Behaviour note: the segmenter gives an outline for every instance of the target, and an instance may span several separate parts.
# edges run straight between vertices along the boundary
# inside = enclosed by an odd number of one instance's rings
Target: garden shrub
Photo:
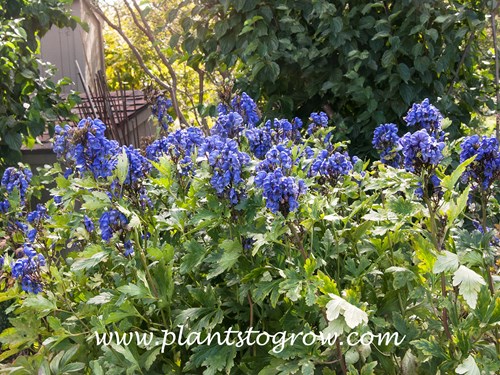
[[[54,26],[75,28],[79,22],[78,18],[70,15],[70,5],[72,0],[5,0],[0,3],[0,171],[4,170],[6,166],[13,165],[21,160],[21,149],[23,145],[33,147],[37,137],[47,131],[53,136],[55,122],[62,118],[67,119],[72,117],[71,109],[80,99],[73,93],[63,98],[62,89],[71,82],[66,78],[56,83],[52,81],[54,67],[40,59],[40,38]]]
[[[269,117],[280,116],[305,118],[313,111],[324,107],[337,127],[338,141],[347,138],[353,142],[351,148],[360,155],[371,155],[370,134],[378,124],[399,119],[413,102],[428,97],[454,122],[448,131],[453,138],[458,136],[461,123],[470,124],[472,114],[495,109],[494,96],[492,43],[488,31],[490,14],[495,14],[496,1],[404,1],[354,0],[328,1],[270,0],[202,1],[190,1],[190,11],[169,10],[168,19],[177,18],[183,29],[170,36],[172,49],[181,40],[184,49],[194,64],[202,62],[208,71],[227,70],[234,73],[236,88],[245,90],[254,96],[263,99],[263,113]]]
[[[500,150],[495,138],[472,136],[459,142],[448,142],[443,117],[428,100],[415,104],[404,117],[408,127],[406,135],[393,124],[382,124],[374,133],[373,144],[382,159],[369,165],[348,152],[348,143],[336,143],[324,113],[313,113],[307,123],[285,119],[261,120],[252,99],[243,94],[230,106],[219,105],[220,114],[208,135],[197,128],[175,129],[170,121],[162,121],[161,136],[142,151],[106,140],[103,122],[84,118],[77,127],[57,127],[54,148],[61,162],[43,170],[35,179],[25,167],[7,169],[1,182],[1,212],[2,261],[0,301],[9,301],[10,328],[1,333],[3,371],[14,374],[32,373],[159,374],[171,373],[346,374],[373,374],[498,373],[500,305],[498,269],[497,186],[500,173]],[[250,328],[271,334],[340,335],[336,343],[323,344],[300,339],[280,346],[278,341],[251,345],[184,344],[153,345],[166,337],[164,331],[202,340],[217,333],[224,338],[229,330],[245,332]],[[346,345],[346,339],[353,331],[357,335],[400,335],[399,345],[391,341]],[[141,341],[97,343],[96,335],[151,334],[151,344]],[[32,208],[31,197],[48,181],[56,181],[50,202]]]

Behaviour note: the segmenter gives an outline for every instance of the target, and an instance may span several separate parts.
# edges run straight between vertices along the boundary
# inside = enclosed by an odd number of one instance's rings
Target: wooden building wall
[[[68,87],[68,90],[75,90],[83,93],[84,89],[78,76],[78,72],[75,60],[78,62],[86,80],[91,86],[96,73],[99,69],[105,72],[104,55],[104,44],[102,34],[102,23],[92,12],[88,4],[88,0],[74,0],[72,7],[72,13],[88,24],[89,31],[87,32],[79,26],[74,30],[68,28],[60,29],[54,26],[41,40],[41,58],[45,61],[51,62],[57,69],[54,79],[58,80],[63,77],[68,77],[72,80],[74,84]]]

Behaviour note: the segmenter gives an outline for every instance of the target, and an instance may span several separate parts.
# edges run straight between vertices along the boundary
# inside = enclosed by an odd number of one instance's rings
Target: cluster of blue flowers
[[[290,171],[293,165],[292,153],[290,149],[283,145],[278,145],[272,147],[266,154],[266,156],[264,160],[257,165],[257,171],[271,172],[279,168],[284,172],[287,173]]]
[[[435,168],[440,163],[443,158],[442,150],[444,149],[445,143],[441,141],[438,141],[428,133],[425,128],[414,133],[407,133],[399,140],[402,148],[403,160],[404,168],[408,171],[418,174],[424,169],[431,170]]]
[[[471,183],[473,189],[479,189],[488,190],[494,181],[500,178],[500,160],[499,141],[494,137],[490,137],[474,135],[465,139],[461,145],[460,162],[463,162],[471,157],[475,156],[474,161],[468,165],[461,179],[466,183]]]
[[[353,169],[353,165],[357,162],[358,158],[356,157],[351,158],[347,152],[331,151],[323,149],[313,161],[309,170],[309,176],[314,177],[320,177],[324,180],[334,184],[338,181],[341,176],[348,175]]]
[[[151,169],[152,167],[151,163],[136,149],[132,146],[127,147],[123,146],[122,148],[125,152],[127,156],[128,160],[128,172],[123,184],[131,187],[135,187],[144,179]]]
[[[423,197],[425,191],[430,196],[441,197],[443,193],[440,185],[441,181],[435,173],[435,169],[444,158],[443,154],[445,134],[441,127],[443,118],[437,108],[430,104],[429,100],[425,99],[422,103],[413,105],[404,119],[409,127],[414,127],[419,129],[413,133],[409,132],[399,139],[397,126],[393,124],[382,124],[375,129],[372,145],[380,154],[381,161],[385,164],[398,168],[402,166],[408,171],[420,175],[422,171],[426,171],[428,179],[419,185],[415,192],[417,197]]]
[[[103,213],[99,220],[99,224],[101,232],[101,236],[103,240],[109,242],[112,237],[114,233],[123,233],[126,228],[128,221],[127,217],[122,213],[116,209],[112,209]]]
[[[86,215],[84,215],[84,224],[85,228],[88,233],[92,233],[94,231],[95,227],[93,221]]]
[[[51,218],[47,213],[47,210],[45,206],[41,204],[37,204],[36,210],[33,211],[27,214],[26,220],[30,223],[33,228],[26,233],[27,237],[30,242],[34,242],[38,233],[38,230],[43,220]],[[26,228],[25,232],[28,229]]]
[[[382,163],[389,165],[396,168],[400,166],[401,160],[401,156],[398,151],[400,150],[399,138],[398,134],[398,127],[394,124],[390,123],[380,125],[375,129],[372,144],[375,149],[379,151]]]
[[[245,135],[248,140],[250,151],[259,159],[263,159],[268,151],[271,149],[273,142],[270,133],[264,128],[251,128],[245,131]]]
[[[322,112],[316,113],[318,112],[312,112],[310,116],[311,124],[309,124],[307,131],[308,134],[311,135],[321,128],[326,128],[328,125],[329,119],[326,113]]]
[[[291,212],[295,211],[299,206],[299,196],[305,194],[307,189],[303,180],[289,176],[285,176],[280,168],[276,169],[276,170],[269,172],[262,171],[258,172],[255,181],[256,186],[263,189],[263,196],[266,200],[266,207],[274,213],[281,212],[285,217]]]
[[[418,103],[414,103],[404,119],[408,126],[427,130],[428,133],[435,138],[440,141],[444,140],[444,133],[441,128],[443,119],[443,117],[438,109],[430,103],[428,97],[419,104]]]
[[[163,96],[157,96],[156,103],[152,105],[152,113],[158,120],[161,125],[163,130],[168,131],[169,125],[173,122],[173,118],[168,114],[168,110],[172,107],[172,101],[169,99],[167,99]]]
[[[1,182],[1,186],[5,188],[8,193],[12,193],[16,188],[19,193],[21,204],[24,205],[25,203],[26,195],[28,187],[33,175],[31,171],[27,167],[23,170],[17,169],[13,167],[8,167],[5,171],[2,177]],[[7,200],[2,203],[2,211],[6,211],[9,209],[10,205]]]
[[[40,267],[45,266],[45,259],[42,254],[38,254],[33,248],[32,245],[25,243],[23,249],[25,257],[16,260],[11,266],[13,277],[21,280],[22,289],[27,292],[36,294],[42,291],[43,287],[41,279],[41,272]]]
[[[214,136],[209,136],[200,148],[200,155],[206,155],[209,164],[212,168],[213,174],[211,180],[211,184],[219,196],[227,198],[235,206],[244,194],[242,187],[244,181],[242,177],[242,168],[250,162],[250,157],[245,153],[239,151],[237,142],[231,139]]]
[[[304,181],[288,175],[292,168],[293,162],[291,150],[282,145],[278,145],[268,151],[264,160],[258,165],[255,180],[255,185],[263,190],[263,196],[266,200],[266,207],[274,213],[281,212],[285,217],[291,212],[295,211],[299,205],[298,201],[300,195],[305,194],[306,188]]]
[[[119,147],[117,141],[109,140],[105,135],[106,129],[106,125],[98,119],[93,119],[90,118],[81,120],[75,129],[72,129],[67,126],[63,128],[56,126],[56,133],[53,149],[57,156],[66,160],[80,175],[90,171],[95,178],[106,177],[111,176],[116,163],[114,156],[117,152]],[[69,173],[64,173],[66,177]],[[69,172],[73,172],[70,168]]]
[[[258,113],[258,109],[256,104],[252,98],[244,92],[240,95],[235,95],[231,102],[229,106],[220,102],[217,107],[219,116],[223,115],[227,115],[231,112],[237,113],[241,116],[243,123],[249,127],[253,127],[260,121],[260,117]]]
[[[268,131],[274,144],[278,144],[285,143],[289,141],[296,143],[300,143],[302,139],[300,131],[303,125],[302,121],[298,118],[296,118],[291,122],[286,119],[274,119],[273,121],[269,120],[265,122],[265,127]]]
[[[215,124],[211,129],[211,135],[218,135],[224,138],[237,138],[244,129],[245,127],[242,116],[236,112],[230,112],[227,114],[223,114],[219,116]]]
[[[0,201],[0,213],[7,213],[11,206],[10,207],[10,203],[8,199],[4,199],[3,201]]]
[[[134,254],[134,248],[132,242],[129,240],[128,240],[124,242],[124,256],[128,257],[129,256],[133,256]]]
[[[260,117],[258,113],[257,105],[250,96],[244,92],[239,96],[235,96],[231,102],[234,111],[238,112],[243,118],[245,123],[250,126],[254,126],[260,121]]]
[[[201,146],[205,140],[203,133],[199,128],[191,127],[190,128],[177,130],[168,134],[167,136],[153,142],[146,149],[146,158],[157,162],[162,155],[168,155],[180,168],[181,175],[187,175],[192,172],[193,168],[192,159],[192,155],[195,150],[195,148]]]

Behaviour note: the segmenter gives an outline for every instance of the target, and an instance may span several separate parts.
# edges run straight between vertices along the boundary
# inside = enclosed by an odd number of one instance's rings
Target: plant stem
[[[159,300],[159,296],[158,291],[155,284],[150,272],[147,264],[147,260],[143,249],[141,245],[140,244],[139,237],[137,229],[134,229],[134,236],[136,244],[139,249],[140,258],[144,268],[146,275],[147,280],[150,287],[153,292],[154,296]],[[160,311],[164,325],[166,328],[168,326],[167,323],[164,313],[163,309],[160,309]]]
[[[438,253],[442,252],[440,242],[438,238],[437,232],[436,217],[436,213],[433,207],[426,188],[427,184],[427,180],[424,175],[423,181],[424,201],[426,204],[430,217],[430,229],[432,241]],[[444,307],[441,314],[441,319],[445,333],[449,340],[451,345],[453,346],[453,341],[451,333],[449,328],[448,317],[448,312],[446,307]],[[446,282],[444,271],[441,275],[441,289],[442,295],[445,299],[447,297]]]
[[[308,258],[308,255],[303,246],[303,243],[298,233],[294,223],[293,222],[289,222],[289,227],[292,233],[294,240],[300,251],[305,262]]]

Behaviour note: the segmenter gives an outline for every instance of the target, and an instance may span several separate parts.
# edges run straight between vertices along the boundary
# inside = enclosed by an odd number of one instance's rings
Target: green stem
[[[294,223],[293,222],[289,222],[289,227],[292,233],[293,238],[301,253],[304,260],[305,262],[308,258],[308,255],[305,250],[301,239],[298,234],[297,230]]]
[[[487,205],[488,199],[485,191],[483,190],[481,193],[481,223],[484,234],[487,230]],[[486,264],[484,257],[483,258],[483,264],[488,276],[488,285],[491,295],[494,297],[495,293],[493,280],[490,269],[490,265]],[[499,332],[497,327],[495,327],[494,330],[495,346],[498,354],[500,354],[500,337]]]
[[[134,229],[134,237],[136,244],[139,249],[140,258],[143,265],[143,267],[145,271],[147,280],[150,287],[153,292],[154,296],[159,300],[159,296],[158,291],[155,284],[148,267],[147,260],[143,249],[141,245],[140,244],[139,237],[137,229]],[[161,316],[165,327],[167,327],[167,321],[165,317],[163,309],[160,309]]]

